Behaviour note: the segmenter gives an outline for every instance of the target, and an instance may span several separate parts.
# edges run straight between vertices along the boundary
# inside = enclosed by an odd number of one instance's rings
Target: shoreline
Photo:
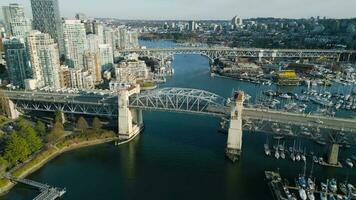
[[[97,138],[93,140],[84,141],[79,143],[75,143],[61,149],[55,146],[50,149],[44,151],[41,153],[47,152],[51,152],[48,156],[38,163],[26,170],[20,175],[17,177],[21,178],[24,178],[32,174],[57,157],[67,152],[83,148],[88,147],[94,146],[107,143],[112,142],[119,140],[119,139],[116,135],[115,137]],[[14,183],[7,179],[3,179],[3,180],[8,182],[3,186],[0,189],[0,196],[4,196],[18,183]],[[123,141],[117,144],[118,145],[126,144],[128,142],[135,138],[138,134],[132,138],[128,140]],[[22,166],[22,167],[34,160],[37,156]]]

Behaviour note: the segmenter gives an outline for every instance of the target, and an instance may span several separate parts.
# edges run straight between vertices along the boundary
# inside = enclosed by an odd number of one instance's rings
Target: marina
[[[338,187],[336,179],[326,180],[326,183],[320,181],[320,185],[316,183],[315,178],[311,177],[306,178],[305,175],[301,175],[295,179],[295,185],[290,185],[288,180],[282,178],[279,172],[271,171],[265,171],[265,177],[268,182],[269,187],[275,200],[316,200],[314,199],[323,200],[347,200],[356,199],[356,192],[355,188],[352,184],[347,182],[341,182]]]

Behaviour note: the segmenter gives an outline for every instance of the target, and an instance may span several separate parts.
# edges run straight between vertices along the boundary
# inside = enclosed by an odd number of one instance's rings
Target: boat
[[[350,158],[347,158],[346,160],[346,164],[351,168],[353,168],[353,163]]]
[[[285,159],[286,158],[285,151],[285,144],[284,142],[282,146],[281,144],[279,148],[280,152],[280,155],[282,159]]]
[[[303,200],[307,200],[307,194],[305,190],[306,186],[306,184],[304,176],[299,176],[297,181],[296,182],[298,188],[298,192],[301,199]]]
[[[323,165],[324,163],[324,159],[321,157],[320,156],[318,160],[319,164]]]
[[[275,152],[275,158],[278,159],[280,158],[280,156],[278,148],[277,148]]]
[[[313,179],[309,177],[307,181],[309,190],[314,191],[315,189],[315,184],[313,180],[311,180]]]
[[[302,161],[305,162],[306,162],[306,155],[305,154],[306,150],[304,148],[304,152],[301,156]]]
[[[327,200],[327,196],[326,192],[320,192],[320,199],[323,200]]]
[[[317,156],[313,156],[313,159],[314,163],[319,163]]]
[[[270,156],[271,154],[271,152],[267,143],[266,145],[265,143],[264,148],[265,154],[266,156]]]
[[[337,191],[337,183],[336,179],[331,179],[331,181],[329,181],[329,186],[328,184],[329,189],[332,193],[336,193]]]
[[[313,191],[309,190],[307,190],[307,196],[309,200],[315,200],[315,197]]]
[[[328,189],[327,188],[327,184],[323,183],[321,183],[321,187],[320,198],[322,200],[327,200],[327,195]]]
[[[349,183],[348,185],[347,183],[347,187],[351,198],[356,198],[356,191],[355,187],[351,184]]]
[[[339,188],[341,192],[345,195],[348,195],[348,190],[346,182],[344,183],[340,183]]]
[[[285,153],[284,151],[281,151],[280,156],[283,160],[284,159],[286,158]]]
[[[271,155],[271,151],[268,143],[268,137],[265,144],[264,143],[264,148],[265,154],[266,156],[270,156]]]
[[[299,161],[301,160],[301,157],[298,151],[296,155],[296,160]]]

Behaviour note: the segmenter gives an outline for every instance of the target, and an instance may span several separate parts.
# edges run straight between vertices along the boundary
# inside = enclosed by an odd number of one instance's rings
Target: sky
[[[237,15],[244,18],[261,17],[301,18],[306,18],[320,16],[330,18],[352,18],[356,17],[356,0],[59,0],[61,16],[70,18],[74,17],[75,13],[80,12],[84,13],[90,17],[108,17],[122,19],[170,20],[176,19],[181,20],[208,20],[212,19],[227,20]],[[6,5],[10,3],[19,3],[25,6],[26,15],[31,17],[31,11],[30,0],[1,0],[0,6]]]

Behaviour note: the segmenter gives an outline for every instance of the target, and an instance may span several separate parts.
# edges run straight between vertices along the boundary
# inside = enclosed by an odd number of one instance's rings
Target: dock
[[[296,199],[300,199],[297,196],[299,188],[296,186],[287,185],[282,179],[281,175],[277,172],[271,171],[265,171],[265,176],[268,181],[268,184],[271,190],[274,199],[277,200],[286,200],[295,198]],[[335,193],[331,193],[330,191],[325,192],[325,193],[328,197],[331,196],[338,196],[343,198],[344,199],[356,199],[356,196],[353,196],[350,194],[346,196],[342,194]],[[314,191],[313,189],[312,192],[313,194],[319,197],[320,193],[324,193],[317,189],[317,186]],[[307,189],[306,189],[307,191],[311,191]]]
[[[9,175],[8,175],[5,177],[14,182],[15,182],[30,186],[39,190],[41,193],[32,200],[54,200],[59,198],[63,196],[66,192],[66,190],[64,189],[59,188],[55,187],[35,181],[27,179],[23,179],[19,178]]]

